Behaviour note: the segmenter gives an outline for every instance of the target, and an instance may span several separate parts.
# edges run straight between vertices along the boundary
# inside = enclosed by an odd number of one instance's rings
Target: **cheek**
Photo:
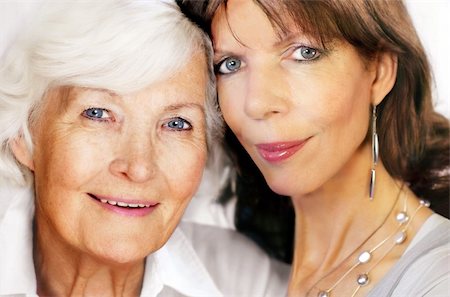
[[[363,84],[356,84],[354,89],[349,88],[341,92],[342,96],[332,105],[332,109],[330,111],[330,118],[335,120],[329,124],[336,124],[336,128],[341,127],[346,128],[343,133],[347,132],[349,136],[358,138],[360,134],[363,138],[367,132],[368,122],[368,118],[370,107],[370,95],[368,87],[358,87]]]
[[[61,131],[61,133],[50,133],[36,143],[35,152],[35,183],[37,203],[36,206],[36,214],[40,222],[45,225],[50,224],[59,235],[70,241],[74,238],[77,238],[82,222],[81,218],[86,211],[84,202],[86,197],[82,194],[91,180],[95,179],[100,170],[105,166],[99,162],[104,162],[105,158],[102,147],[97,143],[86,141],[87,138],[80,135]]]
[[[224,119],[226,123],[236,135],[240,135],[239,130],[240,126],[239,124],[242,120],[244,116],[244,106],[245,98],[243,98],[243,92],[240,87],[241,86],[234,84],[232,87],[229,82],[225,82],[221,83],[219,79],[218,86],[218,96],[220,109],[223,115]]]
[[[165,179],[171,193],[167,197],[172,197],[173,202],[178,202],[186,200],[187,203],[195,193],[200,183],[206,161],[206,144],[198,145],[187,143],[179,143],[170,149],[170,146],[158,150],[159,167]]]
[[[112,148],[108,148],[108,143],[98,138],[93,139],[81,133],[73,133],[69,131],[65,131],[58,134],[50,134],[44,140],[45,145],[36,145],[35,171],[36,193],[40,211],[44,213],[56,227],[62,233],[72,232],[74,226],[78,226],[81,217],[85,211],[85,198],[88,198],[82,194],[88,191],[89,187],[99,179],[97,178],[107,167],[108,154]],[[55,213],[55,209],[60,210]]]
[[[187,196],[190,198],[195,194],[200,183],[205,165],[206,161],[206,154],[201,153],[195,154],[192,157],[184,159],[182,164],[181,161],[178,166],[181,168],[185,168],[184,170],[180,170],[180,174],[173,176],[172,184],[177,188],[181,190],[180,197]]]
[[[159,220],[162,225],[156,232],[159,234],[164,233],[164,237],[158,236],[161,238],[167,238],[178,223],[192,197],[193,197],[199,186],[206,161],[206,147],[202,150],[190,146],[183,150],[174,150],[171,154],[163,153],[158,154],[159,162],[159,169],[164,181],[161,185],[160,189],[160,193],[164,198],[163,207],[159,213],[161,216]],[[164,152],[168,151],[166,146]]]
[[[367,134],[369,122],[370,99],[367,90],[357,87],[343,89],[336,86],[336,92],[323,93],[323,97],[329,98],[326,103],[318,104],[317,103],[313,122],[318,131],[320,137],[317,138],[324,163],[317,167],[321,168],[330,167],[330,174],[334,172],[349,160],[364,142]]]
[[[107,168],[106,160],[108,160],[107,154],[113,150],[112,144],[97,137],[92,138],[82,133],[77,134],[68,132],[69,133],[61,133],[65,136],[59,137],[56,135],[45,139],[47,145],[36,148],[36,177],[40,176],[46,179],[49,184],[49,189],[56,187],[60,187],[73,190],[78,189],[85,183],[90,180],[103,169]]]
[[[342,128],[347,126],[351,129],[359,130],[367,124],[360,122],[362,119],[366,120],[370,104],[370,88],[362,73],[361,78],[348,74],[343,77],[327,77],[326,84],[319,83],[324,80],[316,80],[310,81],[309,87],[299,90],[300,83],[290,85],[293,94],[303,94],[300,98],[296,98],[297,110],[306,121],[312,123],[316,123],[320,128],[324,129],[331,128],[335,129]],[[356,126],[351,125],[356,124]]]

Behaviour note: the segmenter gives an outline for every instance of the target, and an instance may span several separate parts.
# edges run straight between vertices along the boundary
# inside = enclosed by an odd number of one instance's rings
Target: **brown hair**
[[[434,111],[431,93],[431,69],[424,50],[403,2],[391,0],[316,0],[312,1],[276,0],[253,0],[267,16],[280,36],[290,33],[291,28],[286,21],[293,22],[298,30],[321,42],[324,46],[333,39],[342,39],[353,45],[364,59],[371,59],[381,52],[391,52],[397,55],[398,59],[397,79],[391,91],[377,107],[377,122],[380,146],[380,157],[389,174],[408,183],[417,196],[430,200],[435,211],[447,217],[449,216],[449,175],[450,171],[449,156],[450,149],[449,140],[449,120]],[[211,20],[216,10],[223,4],[226,10],[226,0],[213,0],[208,2],[181,0],[186,12],[209,33]],[[241,174],[250,173],[254,168],[244,168],[242,157],[236,156]],[[238,152],[235,142],[230,143],[230,134],[227,141],[233,151]]]

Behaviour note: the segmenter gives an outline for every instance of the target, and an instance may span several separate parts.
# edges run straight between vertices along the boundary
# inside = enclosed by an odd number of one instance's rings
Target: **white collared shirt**
[[[262,250],[241,235],[231,230],[191,223],[181,223],[166,244],[160,249],[147,257],[143,285],[141,293],[142,297],[165,296],[194,296],[203,297],[226,296],[240,296],[244,297],[253,296],[282,296],[286,294],[289,267],[268,258]],[[26,189],[8,189],[0,188],[0,296],[9,295],[17,295],[36,296],[36,279],[33,261],[32,248],[32,223],[34,212],[34,204],[32,192]]]

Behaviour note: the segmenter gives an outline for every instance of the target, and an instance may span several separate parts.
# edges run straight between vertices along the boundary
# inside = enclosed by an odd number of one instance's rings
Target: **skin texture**
[[[215,13],[211,28],[215,54],[219,101],[225,120],[263,174],[269,186],[274,192],[292,197],[296,215],[295,251],[289,291],[289,296],[317,296],[317,288],[327,289],[352,266],[357,255],[355,249],[381,224],[392,208],[398,209],[405,202],[411,213],[419,204],[413,193],[406,189],[402,191],[401,199],[397,199],[401,183],[388,175],[381,161],[377,166],[377,182],[374,202],[368,199],[369,175],[371,164],[370,138],[368,134],[372,106],[380,103],[392,88],[396,78],[396,57],[388,53],[381,53],[372,61],[363,60],[354,47],[343,41],[335,40],[324,50],[320,45],[292,27],[291,34],[281,37],[276,33],[267,17],[253,1],[241,0],[229,0],[225,11],[223,4]],[[291,142],[302,141],[302,147],[287,159],[274,162],[266,160],[257,145],[268,143]],[[373,279],[378,280],[400,256],[407,243],[391,252],[372,273]],[[391,234],[396,227],[395,219],[391,218],[366,244],[371,248]],[[340,296],[351,296],[355,287],[356,270],[333,294]],[[412,236],[431,212],[422,208],[410,228]],[[371,288],[372,284],[359,291],[363,294]]]
[[[33,129],[34,153],[30,154],[23,143],[15,146],[16,157],[34,172],[36,192],[36,219],[35,262],[39,282],[38,293],[45,295],[85,295],[90,296],[139,295],[144,268],[144,258],[161,247],[166,242],[178,223],[185,208],[198,187],[206,159],[206,132],[204,108],[206,88],[206,63],[202,53],[198,53],[173,76],[135,93],[122,96],[103,90],[73,87],[68,92],[60,88],[51,90],[45,100],[38,125]],[[128,216],[112,211],[94,199],[91,195],[107,197],[112,200],[126,201],[137,200],[144,204],[157,204],[149,214],[142,216]],[[102,112],[93,117],[93,107]],[[191,65],[205,65],[200,68]]]

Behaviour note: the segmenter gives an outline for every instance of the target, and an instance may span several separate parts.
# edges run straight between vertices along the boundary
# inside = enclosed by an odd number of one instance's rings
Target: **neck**
[[[138,296],[141,289],[144,271],[144,261],[137,263],[131,263],[120,265],[106,262],[79,251],[75,250],[70,247],[57,237],[46,230],[39,230],[36,234],[34,249],[35,268],[37,279],[37,292],[39,296]],[[39,223],[37,219],[36,224],[39,229]]]
[[[340,264],[371,236],[378,226],[382,225],[396,202],[401,183],[391,178],[381,163],[376,166],[377,176],[374,200],[369,200],[369,166],[368,162],[370,151],[359,155],[343,170],[315,192],[292,197],[296,216],[295,245],[293,266],[289,291],[297,291],[298,287],[308,288],[324,275]],[[394,222],[386,221],[385,225],[394,224]]]

